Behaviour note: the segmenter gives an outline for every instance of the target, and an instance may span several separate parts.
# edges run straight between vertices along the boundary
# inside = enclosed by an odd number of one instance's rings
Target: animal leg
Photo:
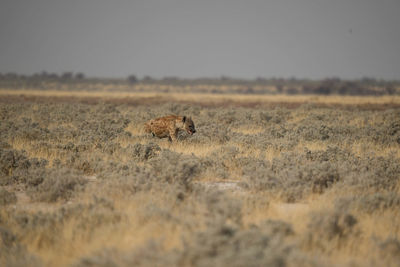
[[[172,130],[174,131],[170,130],[170,137],[173,142],[176,142],[177,140],[177,132],[179,131],[175,130]]]

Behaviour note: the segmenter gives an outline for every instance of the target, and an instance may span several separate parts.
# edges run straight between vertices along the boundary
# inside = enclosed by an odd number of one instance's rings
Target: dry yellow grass
[[[349,238],[336,237],[331,240],[321,240],[324,250],[315,243],[308,243],[307,238],[313,233],[309,226],[317,212],[334,212],[336,199],[356,196],[361,192],[343,188],[329,188],[323,193],[310,192],[299,201],[287,204],[283,192],[274,193],[263,191],[238,189],[221,191],[208,202],[191,192],[171,191],[167,188],[136,192],[129,187],[130,175],[126,180],[98,179],[94,173],[84,190],[66,202],[58,202],[49,204],[39,203],[32,200],[21,201],[21,191],[16,205],[0,208],[0,224],[13,222],[11,218],[14,213],[23,212],[34,215],[53,214],[63,209],[76,208],[83,213],[79,206],[96,206],[96,199],[104,199],[112,204],[112,209],[103,211],[99,209],[100,219],[91,225],[82,226],[81,214],[66,217],[56,230],[45,225],[19,237],[19,241],[26,246],[28,252],[40,258],[46,266],[69,266],[86,257],[103,253],[108,250],[116,251],[120,255],[128,255],[152,242],[157,243],[165,253],[185,248],[184,240],[191,242],[195,234],[209,229],[210,222],[217,221],[214,213],[230,212],[231,202],[241,201],[241,224],[228,217],[224,226],[233,225],[241,230],[248,230],[255,226],[261,227],[264,222],[270,220],[289,223],[295,233],[285,241],[301,253],[323,265],[343,265],[351,262],[357,266],[379,263],[395,266],[398,256],[383,256],[372,239],[383,240],[389,238],[400,239],[400,212],[394,208],[368,214],[357,209],[350,212],[358,219],[354,232]],[[353,143],[329,142],[322,140],[308,141],[304,140],[293,146],[271,146],[266,149],[247,145],[231,140],[224,143],[193,143],[188,139],[174,144],[166,140],[152,139],[144,134],[141,123],[131,123],[124,129],[132,136],[122,135],[112,140],[124,149],[133,144],[147,144],[152,141],[162,149],[189,156],[193,154],[201,160],[221,152],[226,147],[238,148],[237,157],[260,159],[268,162],[279,161],[285,151],[302,155],[306,149],[312,152],[326,151],[330,146],[353,152],[355,156],[362,157],[372,151],[377,157],[400,158],[400,144],[382,145],[361,139]],[[103,92],[20,91],[0,90],[0,96],[71,97],[79,99],[87,98],[116,99],[134,99],[138,101],[153,101],[157,98],[166,99],[170,102],[211,103],[215,106],[231,101],[239,103],[242,107],[253,103],[262,104],[279,103],[339,105],[400,105],[400,96],[367,97],[255,95],[236,95],[139,93],[109,92],[112,87]],[[51,168],[54,160],[58,159],[65,163],[68,155],[43,147],[35,140],[11,138],[5,141],[14,149],[20,151],[25,150],[28,157],[48,159]],[[196,184],[235,183],[243,181],[242,170],[245,166],[239,166],[232,158],[220,163],[228,170],[229,178],[223,179],[216,176],[213,170],[202,172],[201,176],[195,178]],[[102,162],[120,162],[127,164],[132,163],[132,155],[119,150],[112,154],[98,154]],[[250,124],[231,128],[231,132],[253,137],[266,131],[262,126]],[[368,123],[363,118],[355,116],[348,124],[359,128],[386,122],[381,117],[371,118]],[[95,161],[94,154],[99,152],[93,147],[89,147],[79,160]],[[210,210],[210,206],[218,202],[217,195],[223,195],[229,204]],[[290,123],[299,123],[308,116],[300,113],[288,119]],[[100,221],[108,218],[108,213],[121,215],[120,219],[110,223]],[[18,234],[20,225],[8,225],[9,229]],[[52,122],[47,126],[50,131],[55,127],[60,126],[60,122]],[[363,191],[363,195],[373,194],[380,190],[371,187],[369,192]],[[400,194],[400,181],[394,190],[385,192]],[[40,103],[34,103],[30,109],[37,111],[41,109]],[[64,122],[63,126],[78,130],[74,124]],[[60,144],[78,141],[73,139],[59,140]],[[32,112],[23,114],[39,122]],[[296,266],[296,262],[291,261],[288,265]],[[129,108],[121,113],[129,114]],[[136,163],[139,167],[145,163]],[[317,232],[313,235],[324,234]]]
[[[182,247],[181,236],[184,230],[172,222],[165,222],[156,217],[148,218],[145,210],[146,204],[155,204],[166,206],[166,203],[160,203],[166,199],[161,196],[155,198],[150,194],[138,194],[136,197],[126,199],[119,196],[113,199],[117,211],[123,212],[125,218],[116,225],[108,225],[97,227],[88,234],[88,229],[79,229],[82,220],[76,219],[69,220],[62,228],[62,231],[57,233],[47,233],[57,235],[57,240],[56,244],[43,242],[40,233],[32,233],[32,236],[25,236],[24,241],[29,250],[40,256],[46,264],[46,266],[67,266],[73,263],[76,259],[99,251],[106,248],[117,250],[122,252],[131,250],[139,247],[150,240],[154,240],[162,243],[162,247],[166,250]],[[86,196],[90,198],[91,193]],[[85,195],[80,196],[85,199]],[[35,212],[34,208],[31,212]]]
[[[103,91],[61,91],[21,90],[9,90],[0,88],[0,96],[13,95],[20,96],[61,97],[94,98],[113,99],[131,99],[144,100],[162,98],[166,98],[170,101],[187,101],[195,103],[204,103],[217,105],[220,103],[228,101],[235,101],[243,104],[250,103],[287,103],[302,104],[306,103],[311,104],[320,104],[359,105],[369,105],[367,104],[382,105],[386,104],[396,105],[400,105],[400,96],[349,96],[345,96],[331,95],[327,96],[311,95],[253,95],[231,94],[210,94],[188,93],[153,93],[139,92]]]

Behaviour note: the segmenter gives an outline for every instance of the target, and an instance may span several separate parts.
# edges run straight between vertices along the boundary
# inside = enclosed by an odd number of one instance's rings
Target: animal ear
[[[186,116],[183,116],[182,122],[185,123],[186,119]]]

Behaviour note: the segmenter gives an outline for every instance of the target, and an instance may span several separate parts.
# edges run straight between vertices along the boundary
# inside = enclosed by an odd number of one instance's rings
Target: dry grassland
[[[286,105],[289,107],[296,107],[299,105],[309,104],[325,106],[329,105],[348,106],[374,107],[379,108],[400,107],[400,96],[396,95],[370,96],[350,96],[330,95],[326,96],[322,95],[258,95],[228,94],[190,93],[173,93],[151,92],[127,92],[93,91],[74,91],[48,90],[44,91],[31,89],[29,90],[0,90],[0,96],[23,98],[33,100],[38,98],[44,101],[49,100],[75,101],[92,103],[103,102],[110,102],[124,104],[155,104],[169,102],[195,104],[205,106],[238,106],[245,107],[270,106],[275,104]]]
[[[1,90],[0,98],[0,266],[400,266],[400,96],[367,97],[258,95],[216,95],[208,94],[76,92],[21,90],[17,91]],[[167,114],[192,115],[197,131],[192,137],[182,133],[177,144],[146,135],[142,128],[144,121]]]

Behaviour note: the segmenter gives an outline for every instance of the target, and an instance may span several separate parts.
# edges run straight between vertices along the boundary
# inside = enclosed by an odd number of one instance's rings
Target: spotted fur
[[[168,116],[162,117],[150,120],[151,121],[146,122],[144,128],[146,133],[150,133],[154,136],[161,138],[166,138],[168,137],[170,141],[176,141],[179,130],[185,130],[188,134],[192,135],[196,132],[194,123],[190,117],[182,116],[170,115]]]

